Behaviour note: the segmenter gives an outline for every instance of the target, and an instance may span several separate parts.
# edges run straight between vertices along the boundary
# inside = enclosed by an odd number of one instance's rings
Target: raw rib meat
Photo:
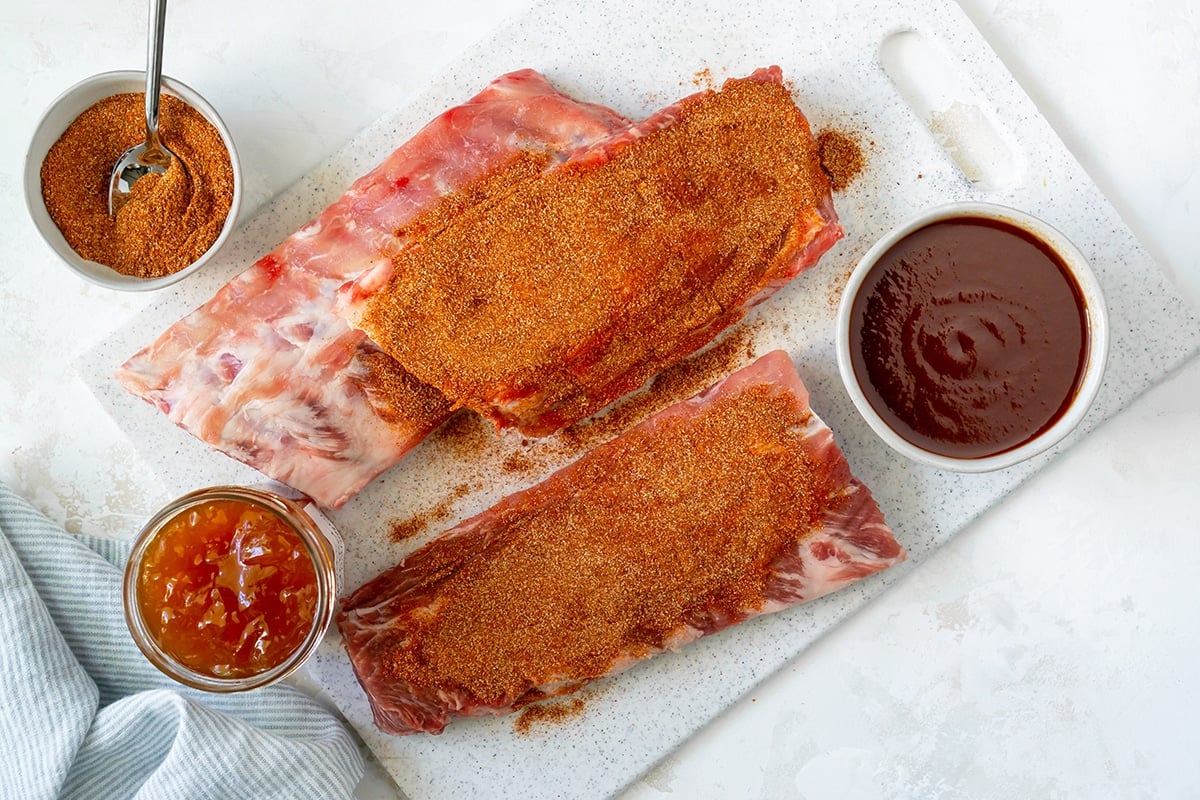
[[[332,312],[336,288],[376,263],[386,262],[406,245],[402,228],[445,196],[457,193],[526,151],[548,160],[558,159],[628,124],[609,109],[578,102],[554,90],[541,75],[526,69],[498,78],[474,99],[442,114],[355,184],[327,210],[221,289],[208,303],[180,321],[122,366],[117,377],[128,390],[155,405],[177,424],[209,444],[329,506],[338,508],[376,475],[391,466],[449,415],[451,405],[435,390],[415,379]]]
[[[669,407],[529,489],[507,497],[487,511],[455,527],[345,598],[338,621],[356,676],[368,695],[378,727],[389,733],[441,732],[451,717],[503,714],[538,700],[575,691],[592,680],[624,670],[640,660],[757,616],[816,598],[901,561],[905,557],[867,488],[853,477],[827,426],[810,410],[807,393],[787,355],[776,350],[696,397]]]
[[[686,99],[539,172],[512,176],[467,210],[426,224],[418,243],[344,287],[338,310],[414,375],[443,392],[450,400],[530,435],[545,435],[587,416],[699,348],[821,256],[842,235],[810,130],[775,67]]]

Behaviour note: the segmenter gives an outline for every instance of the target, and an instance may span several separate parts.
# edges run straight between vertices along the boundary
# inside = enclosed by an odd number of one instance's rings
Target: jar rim
[[[317,524],[299,504],[276,493],[256,488],[228,485],[221,485],[194,490],[167,504],[151,517],[135,537],[125,569],[123,583],[123,604],[126,623],[134,642],[149,661],[164,674],[183,684],[199,690],[223,693],[239,692],[262,687],[276,682],[291,674],[315,652],[332,622],[337,595],[334,549]],[[304,545],[312,561],[316,578],[316,604],[310,629],[301,644],[279,664],[255,674],[235,677],[221,677],[195,670],[183,664],[156,641],[145,624],[138,601],[137,580],[140,566],[149,546],[168,523],[190,508],[214,500],[241,501],[270,512],[292,529]]]

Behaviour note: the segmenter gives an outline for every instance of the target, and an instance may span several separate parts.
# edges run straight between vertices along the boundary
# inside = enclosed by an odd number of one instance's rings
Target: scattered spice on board
[[[160,138],[177,157],[165,174],[144,176],[133,185],[128,201],[114,217],[108,210],[111,171],[123,154],[145,138],[144,94],[127,93],[106,97],[84,111],[51,147],[41,167],[42,194],[48,212],[72,249],[84,258],[107,266],[124,275],[150,279],[176,273],[200,258],[218,238],[233,202],[234,180],[230,156],[218,131],[197,111],[176,97],[162,94],[160,109]]]
[[[407,518],[392,521],[390,525],[389,538],[393,543],[398,543],[423,533],[433,524],[447,520],[453,512],[455,503],[467,495],[473,488],[468,484],[459,484],[435,506],[425,511]]]
[[[479,458],[491,447],[498,438],[493,426],[474,412],[459,409],[434,434],[427,446],[431,446],[453,458],[463,461],[471,461]]]
[[[850,276],[857,264],[857,257],[847,263],[835,274],[831,277],[827,285],[827,305],[831,313],[836,313],[849,280]]]
[[[578,715],[586,708],[584,698],[576,697],[567,702],[545,703],[527,706],[522,709],[514,724],[515,730],[521,734],[528,734],[534,725],[540,723],[556,723]]]
[[[414,537],[424,532],[432,522],[428,511],[414,516],[393,521],[390,526],[389,538],[394,544]]]
[[[710,91],[715,90],[716,86],[716,82],[712,73],[711,68],[707,67],[694,73],[692,80],[693,84],[698,87]]]
[[[514,451],[504,458],[501,467],[503,472],[509,475],[520,474],[524,474],[532,471],[539,466],[538,462],[525,452],[519,451]]]
[[[835,130],[828,130],[818,134],[817,141],[821,165],[835,191],[843,190],[852,183],[865,166],[865,160],[856,134],[839,132]]]

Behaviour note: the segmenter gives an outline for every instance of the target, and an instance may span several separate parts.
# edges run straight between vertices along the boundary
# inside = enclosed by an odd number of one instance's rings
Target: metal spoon
[[[109,213],[115,215],[128,199],[133,184],[145,175],[165,173],[176,156],[159,141],[158,130],[162,61],[162,46],[165,28],[166,0],[151,0],[150,8],[145,97],[146,140],[125,152],[114,167],[111,177],[109,199]]]

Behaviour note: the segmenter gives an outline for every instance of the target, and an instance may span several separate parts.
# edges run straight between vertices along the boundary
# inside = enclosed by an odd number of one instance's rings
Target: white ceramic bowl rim
[[[976,473],[1007,468],[1041,453],[1058,443],[1084,418],[1100,388],[1109,347],[1109,328],[1106,307],[1099,283],[1082,252],[1062,233],[1044,221],[1028,213],[1002,205],[980,202],[959,202],[940,206],[922,212],[892,230],[869,249],[851,274],[841,299],[836,322],[836,344],[838,367],[844,384],[856,408],[874,432],[896,451],[917,462],[945,470]],[[880,257],[896,243],[915,231],[937,221],[957,217],[980,217],[1007,222],[1031,233],[1049,245],[1062,259],[1076,280],[1084,299],[1089,335],[1087,362],[1075,396],[1063,416],[1039,435],[1021,445],[994,455],[978,458],[959,458],[937,454],[915,445],[895,432],[876,412],[860,387],[851,362],[850,343],[850,325],[855,296]]]
[[[41,166],[50,148],[72,121],[87,108],[105,97],[126,92],[144,91],[145,73],[137,70],[116,70],[97,74],[83,80],[63,92],[49,105],[36,126],[26,154],[23,174],[26,205],[34,224],[45,241],[74,272],[93,283],[112,289],[130,291],[150,291],[171,285],[198,271],[217,253],[235,228],[242,197],[241,166],[231,134],[215,109],[197,92],[182,82],[163,75],[162,90],[195,108],[217,129],[230,156],[234,180],[234,193],[230,209],[218,238],[202,256],[184,269],[159,278],[147,279],[124,275],[108,267],[80,257],[69,245],[47,212],[41,193]]]

